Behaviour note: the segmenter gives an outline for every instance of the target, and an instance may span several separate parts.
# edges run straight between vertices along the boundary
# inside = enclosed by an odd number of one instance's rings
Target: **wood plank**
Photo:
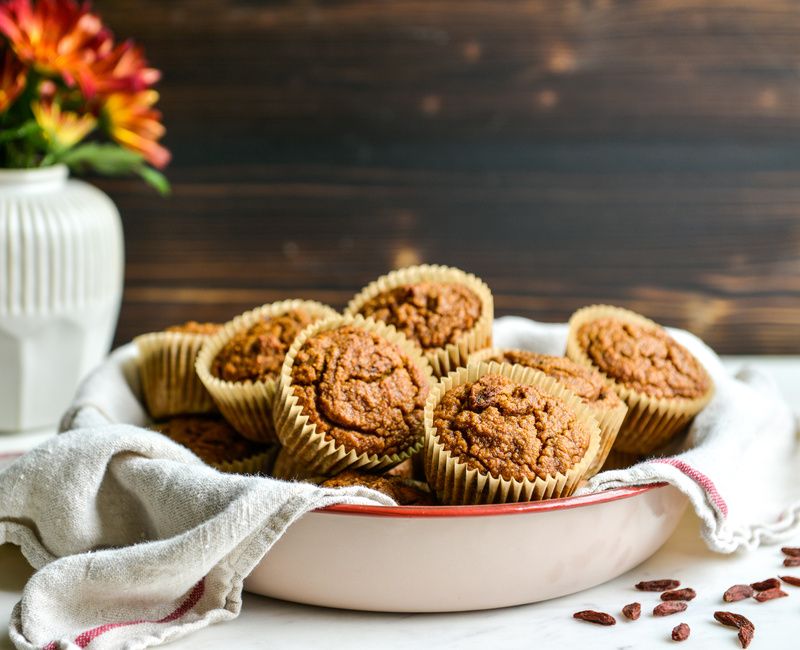
[[[420,261],[454,264],[479,274],[495,291],[498,313],[561,321],[586,302],[609,302],[629,306],[667,324],[689,327],[725,353],[800,353],[800,6],[788,0],[642,0],[636,3],[617,0],[427,0],[292,2],[272,0],[108,0],[99,7],[118,32],[139,38],[165,76],[160,88],[174,162],[169,171],[175,194],[165,202],[129,180],[100,180],[125,215],[128,282],[116,341],[187,318],[225,319],[259,303],[293,296],[318,298],[340,308],[362,284],[398,265]]]

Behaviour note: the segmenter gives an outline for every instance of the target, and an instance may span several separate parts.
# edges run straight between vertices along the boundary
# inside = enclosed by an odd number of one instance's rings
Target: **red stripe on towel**
[[[145,623],[167,623],[179,619],[195,606],[203,596],[205,588],[204,578],[197,583],[184,601],[172,612],[163,618],[156,620],[135,620],[131,621],[105,624],[83,632],[75,638],[74,644],[81,648],[85,648],[96,638],[104,633],[117,628]],[[43,648],[45,650],[57,650],[58,646],[58,641],[53,641]]]
[[[655,462],[669,464],[680,470],[704,489],[713,503],[723,515],[727,517],[728,511],[728,507],[725,501],[719,493],[715,485],[711,479],[704,474],[683,461],[672,458],[664,458],[662,459],[654,459],[649,462]]]

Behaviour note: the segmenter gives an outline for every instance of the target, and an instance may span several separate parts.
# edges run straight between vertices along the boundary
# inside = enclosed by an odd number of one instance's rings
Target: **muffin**
[[[216,378],[229,382],[243,382],[272,381],[276,379],[290,345],[299,333],[314,321],[313,317],[305,308],[299,307],[278,315],[258,320],[251,326],[234,334],[223,346],[212,362],[211,373]]]
[[[275,394],[276,380],[287,351],[299,332],[313,322],[336,315],[334,309],[313,301],[289,300],[262,306],[241,315],[224,325],[218,333],[208,339],[198,355],[195,371],[222,414],[242,435],[256,442],[275,442],[276,438],[272,417],[272,403]]]
[[[567,358],[514,349],[489,349],[470,355],[470,362],[477,361],[517,364],[538,370],[560,382],[576,395],[587,406],[592,409],[600,427],[600,448],[587,474],[591,476],[598,472],[603,465],[613,445],[628,408],[608,384],[604,376],[595,369],[574,362]]]
[[[451,267],[422,265],[393,271],[370,284],[351,300],[345,312],[350,315],[359,315],[390,324],[412,341],[422,348],[433,369],[436,376],[445,376],[450,370],[465,364],[470,353],[491,345],[491,330],[493,318],[493,299],[488,287],[474,276]]]
[[[133,339],[139,353],[139,371],[144,402],[151,417],[158,419],[183,414],[199,414],[212,412],[216,410],[213,400],[197,376],[194,369],[196,357],[204,341],[222,327],[218,324],[190,321],[180,325],[174,325],[163,331],[141,335]]]
[[[423,408],[430,387],[431,369],[419,349],[401,334],[385,324],[360,317],[338,317],[314,324],[298,336],[287,355],[281,372],[275,406],[275,422],[277,434],[287,453],[302,465],[308,475],[322,474],[331,476],[347,468],[380,469],[395,466],[421,449],[423,441]]]
[[[584,308],[575,313],[570,320],[566,355],[576,362],[596,369],[606,377],[609,384],[628,405],[629,410],[615,442],[615,448],[624,453],[647,455],[667,442],[687,425],[709,402],[714,392],[713,380],[698,360],[656,323],[633,312],[619,308],[601,305]]]
[[[386,475],[375,475],[355,470],[346,470],[321,483],[320,487],[336,488],[340,487],[361,486],[373,489],[389,496],[399,505],[406,505],[427,506],[436,504],[426,484],[416,481],[396,476]]]
[[[562,384],[538,371],[518,365],[490,363],[471,364],[443,378],[431,392],[425,407],[425,466],[428,482],[440,502],[450,504],[496,503],[546,499],[571,495],[587,472],[598,451],[600,436],[598,425],[592,411]]]
[[[259,444],[243,438],[221,417],[180,416],[154,424],[153,428],[194,453],[207,464],[222,471],[231,473],[254,474],[265,472],[268,468],[268,462],[274,455],[276,448]]]
[[[192,320],[179,325],[168,326],[164,331],[169,332],[188,334],[207,336],[214,334],[223,326],[219,323],[205,322],[198,322]]]

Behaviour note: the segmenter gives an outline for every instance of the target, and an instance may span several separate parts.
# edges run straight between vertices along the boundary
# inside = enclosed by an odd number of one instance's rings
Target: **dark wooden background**
[[[800,353],[800,3],[789,0],[527,1],[503,0],[297,0],[96,0],[95,5],[119,34],[138,38],[165,76],[160,88],[174,162],[169,170],[175,194],[165,201],[133,180],[100,181],[124,214],[128,276],[117,341],[188,318],[224,320],[252,306],[284,297],[312,297],[341,307],[362,284],[394,267],[420,261],[457,265],[484,277],[495,293],[498,313],[562,320],[583,303],[603,301],[629,306],[663,322],[688,327],[725,353]]]

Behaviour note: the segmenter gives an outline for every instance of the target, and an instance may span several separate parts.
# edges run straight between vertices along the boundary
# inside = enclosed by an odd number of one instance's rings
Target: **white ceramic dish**
[[[435,612],[489,609],[541,601],[580,591],[617,577],[650,557],[673,533],[687,505],[687,497],[672,486],[661,484],[643,487],[623,488],[592,495],[529,503],[474,506],[395,507],[338,505],[307,514],[291,527],[245,581],[245,588],[250,592],[300,603],[348,609],[393,612]],[[135,346],[120,348],[108,359],[102,381],[126,381],[134,396],[139,394]],[[114,418],[114,404],[103,410]]]
[[[532,503],[447,507],[394,507],[336,506],[307,514],[288,531],[245,581],[247,591],[301,603],[349,609],[397,612],[435,612],[489,609],[540,601],[584,590],[619,576],[650,557],[673,533],[687,505],[687,497],[671,485],[663,485],[618,489],[599,494]]]

